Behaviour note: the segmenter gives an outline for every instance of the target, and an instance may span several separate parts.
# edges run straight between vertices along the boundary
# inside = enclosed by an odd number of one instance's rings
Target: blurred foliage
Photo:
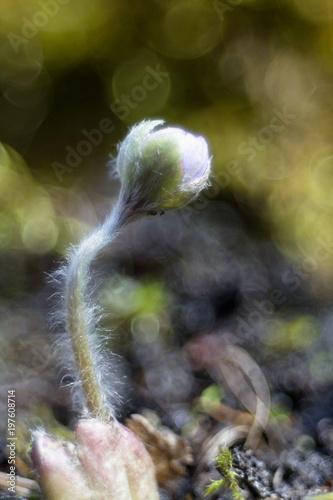
[[[104,180],[106,155],[124,134],[126,125],[154,116],[162,116],[168,121],[183,125],[206,136],[210,142],[216,176],[226,181],[220,191],[229,191],[238,203],[252,207],[262,219],[276,244],[285,255],[311,271],[331,289],[333,264],[332,237],[332,189],[333,155],[331,143],[332,125],[332,6],[328,0],[214,1],[124,2],[100,0],[94,3],[75,0],[5,1],[1,3],[1,46],[0,57],[1,113],[0,136],[4,142],[1,148],[1,246],[7,248],[21,244],[23,251],[44,254],[55,248],[60,240],[73,241],[73,235],[65,232],[69,214],[58,216],[54,190],[67,192],[80,181],[98,187]],[[236,176],[228,174],[228,165],[232,160],[239,165]],[[32,177],[18,152],[25,157],[32,172]],[[100,126],[102,119],[109,119],[108,125]]]
[[[134,223],[110,251],[104,275],[117,277],[103,280],[100,298],[106,312],[105,325],[123,329],[134,341],[129,361],[141,371],[135,382],[138,404],[158,405],[179,429],[192,426],[186,398],[199,395],[213,402],[224,395],[197,375],[183,348],[190,336],[219,329],[226,342],[237,343],[254,354],[277,396],[273,394],[273,408],[280,420],[289,420],[293,409],[305,410],[310,396],[324,403],[316,414],[303,412],[310,427],[320,421],[318,434],[323,446],[332,451],[332,423],[325,420],[333,398],[328,388],[332,384],[333,200],[333,5],[331,0],[94,0],[1,0],[0,9],[0,288],[2,294],[0,347],[4,355],[0,364],[3,385],[19,380],[21,404],[28,407],[30,394],[34,404],[49,397],[59,405],[59,397],[50,392],[50,384],[59,385],[48,353],[33,354],[36,345],[44,346],[48,328],[39,318],[46,317],[44,272],[51,272],[68,247],[102,219],[117,195],[120,183],[112,172],[108,182],[106,166],[129,127],[141,119],[160,118],[206,137],[210,145],[214,171],[211,187],[190,207],[177,214]],[[29,379],[35,380],[32,392],[26,392]],[[44,383],[36,386],[42,372]]]
[[[220,403],[223,398],[223,393],[220,386],[213,384],[205,389],[202,393],[200,397],[200,404],[203,410],[209,413],[210,410],[214,410]]]

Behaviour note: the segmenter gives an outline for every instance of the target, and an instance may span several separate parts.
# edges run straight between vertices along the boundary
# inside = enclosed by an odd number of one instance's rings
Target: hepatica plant
[[[121,181],[119,199],[102,225],[94,230],[78,245],[71,250],[65,263],[56,275],[61,287],[57,312],[57,319],[64,331],[58,345],[69,360],[66,365],[74,380],[74,397],[81,402],[81,416],[75,431],[76,443],[66,443],[40,430],[35,432],[31,455],[39,476],[40,485],[46,498],[54,500],[114,500],[154,500],[159,498],[157,488],[153,463],[141,440],[116,420],[114,410],[114,401],[117,396],[110,385],[110,374],[98,331],[100,313],[91,293],[92,265],[103,249],[108,246],[126,224],[146,214],[155,214],[179,208],[193,200],[207,184],[210,171],[210,160],[206,141],[181,129],[163,126],[164,121],[145,121],[133,127],[120,146],[116,165]]]

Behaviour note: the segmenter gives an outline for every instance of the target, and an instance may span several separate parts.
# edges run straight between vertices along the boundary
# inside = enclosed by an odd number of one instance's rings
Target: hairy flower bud
[[[207,184],[210,171],[210,160],[207,143],[203,137],[193,135],[179,128],[167,127],[162,128],[163,121],[157,120],[155,121],[144,121],[133,128],[120,146],[117,161],[117,167],[122,183],[121,200],[137,214],[147,212],[162,211],[179,208],[194,199]]]

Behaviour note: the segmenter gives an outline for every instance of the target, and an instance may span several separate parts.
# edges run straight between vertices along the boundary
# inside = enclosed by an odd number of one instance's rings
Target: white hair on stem
[[[61,301],[53,315],[53,324],[60,324],[65,331],[58,340],[57,346],[63,366],[74,379],[73,386],[75,407],[79,403],[90,416],[106,420],[114,417],[114,403],[118,396],[114,388],[110,386],[110,377],[111,371],[102,348],[103,340],[98,331],[98,327],[102,314],[100,309],[93,300],[92,296],[94,291],[91,274],[91,265],[105,247],[109,245],[115,238],[119,231],[131,218],[122,204],[118,202],[103,224],[88,235],[78,245],[71,248],[65,263],[53,276],[62,290],[57,294]]]

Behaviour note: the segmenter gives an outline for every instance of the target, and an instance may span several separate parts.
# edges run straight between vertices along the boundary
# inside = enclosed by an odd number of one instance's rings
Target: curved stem
[[[121,228],[130,220],[122,206],[119,202],[104,223],[84,239],[75,249],[69,259],[65,279],[65,300],[67,329],[70,336],[77,370],[89,412],[92,416],[108,420],[113,412],[108,408],[106,395],[103,391],[101,381],[102,377],[96,354],[98,347],[98,341],[96,341],[96,332],[97,320],[89,300],[90,267],[96,257],[115,237]]]

